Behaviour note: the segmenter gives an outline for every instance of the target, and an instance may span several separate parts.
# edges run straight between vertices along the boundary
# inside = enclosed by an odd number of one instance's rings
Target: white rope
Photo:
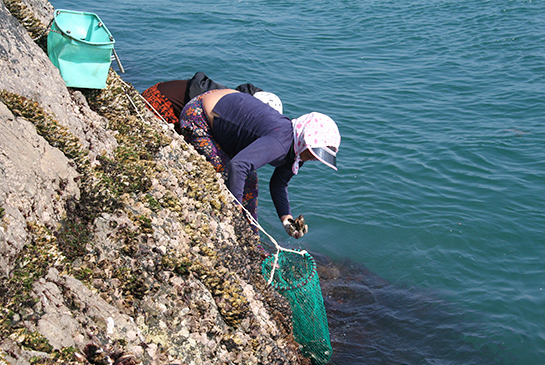
[[[278,263],[278,259],[280,251],[282,251],[299,254],[302,256],[308,252],[304,250],[299,251],[288,249],[280,246],[274,238],[266,232],[264,228],[260,225],[246,208],[235,198],[233,194],[229,191],[231,195],[235,200],[242,208],[246,214],[251,223],[264,233],[271,241],[275,245],[276,253],[272,255],[275,257],[274,261],[268,282],[268,286],[272,283],[274,276]]]
[[[129,100],[135,109],[139,116],[145,124],[145,121],[143,117],[137,107],[132,99],[126,91],[126,94]]]
[[[152,109],[159,119],[161,119],[167,126],[171,127],[170,123],[168,123],[156,109],[139,93],[138,94],[145,103]],[[130,96],[126,90],[124,90],[129,100],[142,120],[145,124],[145,121],[139,110]],[[130,85],[120,78],[118,79],[126,86],[130,88]]]
[[[244,206],[235,197],[230,190],[227,190],[233,200],[242,208],[251,224],[252,224],[265,234],[269,239],[275,246],[277,252],[273,256],[275,257],[269,279],[267,284],[270,285],[272,283],[274,276],[278,263],[278,259],[280,251],[283,251],[298,254],[302,256],[308,252],[306,250],[298,251],[281,247],[277,242],[258,222]],[[172,123],[168,123],[146,99],[139,93],[138,94],[144,101],[154,112],[162,121],[170,127]],[[138,110],[135,104],[130,96],[126,92],[126,94],[140,117],[144,122],[144,119]],[[183,142],[187,145],[189,145],[187,141],[182,138]],[[120,79],[122,83],[128,86],[130,86],[121,79]]]

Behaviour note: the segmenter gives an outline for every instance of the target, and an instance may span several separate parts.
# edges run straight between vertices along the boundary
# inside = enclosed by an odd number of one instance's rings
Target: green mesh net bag
[[[328,325],[324,304],[315,262],[311,255],[304,251],[300,252],[282,250],[278,254],[278,259],[275,266],[275,255],[270,256],[262,263],[262,272],[266,280],[282,295],[287,299],[290,304],[293,314],[293,330],[296,341],[300,344],[303,355],[310,358],[313,364],[327,364],[332,354]]]

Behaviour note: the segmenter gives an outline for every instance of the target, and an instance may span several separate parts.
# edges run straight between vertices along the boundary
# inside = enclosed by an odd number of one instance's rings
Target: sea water
[[[115,48],[126,72],[122,77],[141,91],[160,81],[191,78],[198,70],[230,88],[248,82],[278,95],[284,103],[284,114],[291,118],[313,111],[325,113],[337,121],[342,137],[336,172],[318,163],[308,162],[290,184],[290,198],[294,214],[304,214],[311,231],[300,240],[288,239],[277,218],[268,191],[269,167],[260,168],[260,223],[284,246],[308,249],[321,262],[333,262],[339,275],[322,278],[334,352],[331,364],[545,364],[545,2],[528,0],[406,0],[320,0],[302,1],[270,0],[158,1],[52,0],[55,8],[98,13],[116,39]]]

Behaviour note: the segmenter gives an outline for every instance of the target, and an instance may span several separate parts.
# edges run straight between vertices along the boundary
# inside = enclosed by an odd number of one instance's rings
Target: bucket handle
[[[121,73],[125,73],[125,71],[116,52],[115,49],[115,48],[112,49],[113,53],[113,57],[114,56],[117,63],[119,67]]]
[[[34,41],[35,41],[41,38],[49,31],[54,31],[51,29],[50,28],[54,20],[54,18],[53,17],[47,26],[40,35],[37,36],[31,39]],[[59,33],[58,31],[57,33]]]
[[[34,41],[35,41],[43,37],[46,33],[51,32],[57,33],[62,35],[63,33],[59,31],[52,29],[51,26],[54,20],[54,18],[53,17],[47,26],[40,35],[33,38],[31,39]]]

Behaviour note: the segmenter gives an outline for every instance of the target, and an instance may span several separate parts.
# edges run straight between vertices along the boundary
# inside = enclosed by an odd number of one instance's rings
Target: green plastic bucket
[[[101,89],[105,88],[115,40],[107,28],[96,14],[90,13],[65,10],[56,10],[47,41],[48,55],[51,61],[58,69],[67,86],[81,88]]]

